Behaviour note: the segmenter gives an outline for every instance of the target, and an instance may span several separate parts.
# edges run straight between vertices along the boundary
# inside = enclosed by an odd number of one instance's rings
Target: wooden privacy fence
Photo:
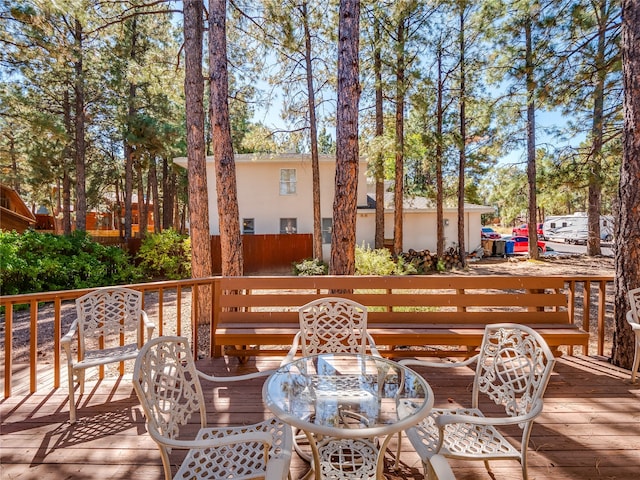
[[[245,275],[260,272],[276,272],[280,274],[292,274],[292,263],[301,261],[312,257],[312,234],[253,234],[242,236],[244,271]],[[212,263],[214,276],[221,274],[221,249],[219,236],[211,236]]]
[[[5,399],[10,397],[17,370],[26,370],[29,383],[29,391],[33,393],[38,390],[38,374],[52,370],[53,388],[60,387],[61,362],[60,339],[64,333],[63,314],[69,324],[75,317],[74,300],[93,289],[84,289],[6,296],[0,296],[0,305],[3,310],[0,316],[1,357]],[[199,340],[198,329],[192,326],[193,318],[197,318],[198,290],[193,288],[198,285],[212,285],[213,289],[220,288],[221,277],[168,281],[130,285],[128,287],[145,292],[145,309],[156,325],[157,335],[183,335],[189,338],[195,351],[206,351],[201,345],[214,346],[210,338]],[[577,276],[573,277],[561,277],[565,284],[564,292],[567,297],[567,314],[570,322],[590,334],[590,342],[583,354],[609,355],[613,336],[613,303],[606,298],[613,294],[613,277]],[[14,357],[21,354],[14,345],[14,330],[18,336],[18,330],[25,330],[20,334],[29,340],[20,350],[26,350],[25,355],[20,357],[20,365],[14,365]],[[407,276],[395,281],[406,282],[406,289],[418,280],[418,276]],[[355,285],[360,280],[356,277],[342,277],[340,284]],[[48,350],[52,358],[51,363],[45,363],[38,356],[44,350]],[[308,277],[293,277],[281,281],[292,282],[297,278],[302,282],[309,282]],[[243,277],[249,287],[253,277]],[[446,279],[448,276],[425,276]]]

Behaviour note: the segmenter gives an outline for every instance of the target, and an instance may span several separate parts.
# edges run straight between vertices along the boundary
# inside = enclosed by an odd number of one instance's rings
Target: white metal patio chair
[[[542,412],[544,395],[555,361],[551,351],[542,337],[530,327],[514,324],[493,324],[486,327],[480,351],[477,355],[463,362],[441,363],[410,359],[400,361],[405,365],[419,365],[433,367],[458,367],[477,362],[472,391],[471,408],[434,409],[429,417],[415,427],[408,429],[406,434],[422,460],[426,475],[430,474],[429,461],[436,453],[446,457],[473,460],[483,460],[490,473],[489,460],[516,459],[521,463],[523,478],[527,479],[527,448],[534,419]],[[516,424],[521,430],[520,449],[513,445],[499,432],[498,427]],[[504,408],[504,413],[486,415],[480,406],[480,393],[488,400]]]
[[[631,382],[635,384],[638,367],[640,366],[640,288],[636,288],[628,291],[628,297],[630,305],[630,309],[625,316],[635,335],[635,345],[633,365],[631,372]]]
[[[80,393],[84,394],[85,369],[135,359],[145,340],[145,330],[147,338],[151,338],[155,326],[148,318],[142,307],[142,292],[120,287],[108,287],[95,290],[76,299],[77,317],[61,340],[62,349],[66,352],[68,372],[70,423],[76,422],[75,385],[74,379],[77,378],[80,385]],[[71,344],[77,333],[78,342],[77,355],[73,354]],[[120,375],[124,372],[121,364]]]
[[[215,382],[234,382],[269,375],[270,371],[258,372],[246,375],[223,377],[207,375],[197,370],[187,339],[182,337],[158,337],[146,343],[141,350],[134,367],[133,384],[145,414],[148,432],[160,449],[166,480],[172,479],[172,466],[170,456],[172,449],[187,450],[186,455],[173,479],[207,479],[232,480],[262,478],[269,480],[281,480],[288,478],[292,449],[292,436],[291,427],[274,418],[254,424],[235,427],[207,427],[207,415],[200,378]],[[195,420],[200,425],[195,435],[189,435],[186,426],[190,420]]]
[[[345,298],[335,297],[326,297],[308,303],[300,307],[299,312],[300,331],[295,335],[292,345],[282,364],[290,363],[298,352],[303,356],[309,356],[324,353],[351,353],[370,354],[374,356],[380,356],[374,341],[367,331],[367,311],[366,307],[354,301]]]
[[[285,365],[293,360],[298,353],[302,356],[310,356],[325,353],[350,353],[369,354],[375,356],[380,356],[374,341],[367,331],[367,308],[363,305],[350,299],[339,297],[325,297],[308,303],[300,307],[299,312],[300,331],[295,335],[292,346],[280,365]],[[299,456],[307,461],[311,461],[310,447],[306,435],[297,429],[294,433],[294,449]],[[370,464],[375,465],[375,448],[370,448],[375,442],[374,438],[368,441],[356,442],[352,445],[353,450],[358,447],[359,454]],[[330,478],[342,478],[338,467],[331,472],[326,474]],[[334,462],[327,461],[326,465],[338,465]],[[337,442],[334,446],[340,451]],[[319,437],[317,441],[322,441]]]

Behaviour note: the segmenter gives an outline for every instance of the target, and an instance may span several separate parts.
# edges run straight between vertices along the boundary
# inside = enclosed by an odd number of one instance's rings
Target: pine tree
[[[615,290],[615,328],[613,344],[612,361],[615,365],[630,368],[634,352],[635,336],[625,318],[626,314],[630,307],[627,296],[629,290],[637,287],[640,276],[640,186],[640,112],[640,0],[622,0],[622,56],[624,91],[624,109],[625,113],[623,137],[624,150],[620,178],[618,218],[615,235],[616,239],[615,260],[616,267]]]
[[[333,207],[333,223],[331,249],[330,273],[334,275],[353,275],[355,271],[355,250],[358,164],[359,160],[358,131],[359,81],[359,30],[360,4],[359,0],[340,0],[338,43],[338,89],[337,108],[335,197]]]

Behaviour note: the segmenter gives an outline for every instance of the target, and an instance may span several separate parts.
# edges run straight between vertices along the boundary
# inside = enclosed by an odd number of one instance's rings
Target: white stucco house
[[[310,154],[240,154],[235,156],[240,221],[243,234],[313,233],[312,172]],[[403,251],[428,249],[432,251],[436,250],[436,203],[423,197],[405,198],[404,207]],[[373,247],[375,236],[375,204],[374,185],[367,181],[367,162],[363,158],[360,162],[357,195],[357,217],[356,232],[357,244]],[[324,250],[324,257],[329,258],[334,195],[335,189],[335,155],[321,155],[319,160],[321,193],[321,210]],[[481,247],[481,214],[494,212],[494,208],[480,205],[465,204],[465,241],[468,252]],[[212,235],[219,235],[214,164],[213,157],[207,157],[207,170],[210,228]],[[447,248],[457,243],[457,206],[444,206],[445,242]],[[385,239],[393,239],[393,193],[385,193]],[[186,168],[188,159],[183,157],[174,159],[175,163]]]

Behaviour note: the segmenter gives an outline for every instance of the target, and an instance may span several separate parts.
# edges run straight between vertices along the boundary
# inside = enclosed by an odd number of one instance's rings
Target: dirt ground
[[[592,275],[613,276],[615,272],[614,258],[609,256],[589,257],[585,255],[561,255],[556,256],[548,256],[536,261],[530,260],[525,256],[511,257],[507,259],[490,257],[474,262],[470,262],[467,271],[455,272],[461,274],[465,273],[481,275]]]

